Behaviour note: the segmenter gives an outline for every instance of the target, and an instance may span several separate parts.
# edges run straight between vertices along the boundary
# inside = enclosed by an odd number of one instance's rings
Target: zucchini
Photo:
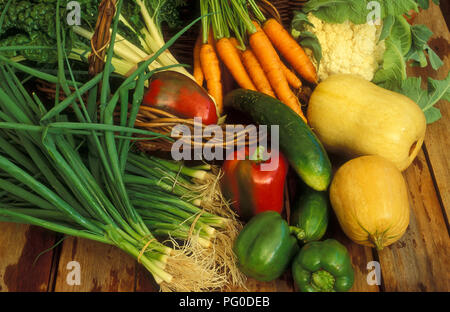
[[[306,189],[295,202],[291,209],[290,224],[298,239],[304,243],[320,240],[325,233],[328,225],[329,207],[328,193],[316,191],[309,188]]]
[[[224,99],[224,107],[232,108],[249,115],[257,124],[270,126],[275,125],[279,125],[279,147],[288,160],[290,164],[302,180],[309,186],[315,190],[319,191],[323,191],[327,189],[330,183],[332,173],[330,160],[322,144],[301,117],[283,103],[276,99],[262,93],[254,91],[241,89],[237,89],[227,94]]]

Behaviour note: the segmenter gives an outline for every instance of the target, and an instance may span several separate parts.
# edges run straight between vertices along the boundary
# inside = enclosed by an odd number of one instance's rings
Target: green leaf
[[[342,5],[335,4],[331,4],[331,5],[323,7],[318,11],[313,11],[314,15],[320,19],[329,23],[339,23],[339,24],[349,20],[349,15],[346,6]]]
[[[415,50],[417,51],[410,51],[410,55],[409,53],[406,58],[408,60],[412,60],[414,61],[412,65],[415,66],[425,67],[429,64],[428,63],[425,53],[423,51],[419,51]]]
[[[427,44],[427,43],[433,34],[433,33],[427,26],[423,25],[415,25],[411,26],[411,31],[413,43],[413,48],[423,50]]]
[[[407,54],[410,50],[412,45],[412,34],[410,25],[403,16],[396,16],[394,23],[392,27],[390,36],[388,37],[392,40],[395,40],[400,47],[402,52],[403,56]]]
[[[431,65],[434,70],[438,70],[444,64],[443,62],[437,54],[428,46],[427,46],[426,50],[428,54],[430,62]]]
[[[423,10],[427,10],[429,7],[429,0],[416,0],[417,3],[419,7],[423,9]],[[433,0],[433,3],[437,5],[441,4],[440,3],[440,1],[438,0]]]
[[[430,124],[441,119],[442,116],[440,110],[434,107],[431,107],[430,109],[424,112],[426,118],[427,124]]]
[[[303,7],[303,11],[307,13],[312,12],[319,18],[324,21],[331,23],[342,23],[347,20],[348,20],[356,24],[363,24],[367,22],[367,18],[371,8],[367,5],[372,1],[368,0],[309,0]],[[390,15],[397,16],[405,14],[411,10],[418,10],[418,4],[413,0],[398,0],[394,1],[390,0],[378,0],[381,9],[380,16],[381,20]]]
[[[385,0],[383,1],[382,2],[382,7],[384,10],[385,15],[384,16],[392,15],[397,16],[402,15],[409,12],[410,10],[414,10],[417,11],[418,9],[417,3],[413,0],[398,0],[394,1],[390,0]]]
[[[424,112],[428,124],[435,122],[441,118],[441,114],[438,108],[434,107],[435,104],[441,100],[450,101],[450,73],[445,79],[441,80],[428,79],[428,89],[422,89],[421,84],[422,81],[420,77],[410,77],[402,82],[401,86],[397,86],[392,89],[394,91],[402,94],[413,100]]]
[[[294,15],[293,19],[291,23],[291,33],[293,37],[297,40],[302,47],[308,48],[313,51],[313,55],[319,66],[322,57],[322,49],[319,41],[317,37],[314,33],[305,30],[307,26],[315,26],[309,22],[307,15],[300,11],[294,11]]]
[[[303,31],[308,25],[310,26],[314,26],[311,22],[310,23],[306,14],[300,11],[294,11],[293,14],[293,18],[291,22],[291,28],[296,30],[299,31]]]
[[[393,26],[395,22],[395,17],[393,16],[388,16],[384,19],[383,23],[383,27],[380,36],[379,41],[385,40],[388,36],[390,36]]]
[[[428,78],[429,93],[430,97],[430,101],[429,105],[433,105],[437,103],[439,100],[443,100],[450,101],[450,72],[444,80],[435,80],[431,78]]]
[[[348,19],[349,20],[356,24],[362,24],[367,23],[368,15],[370,11],[368,10],[367,5],[367,1],[351,1],[349,6],[347,7]]]
[[[416,0],[417,3],[419,7],[420,7],[425,10],[429,8],[429,0]]]
[[[397,41],[388,38],[385,42],[386,48],[383,58],[383,63],[380,69],[376,72],[374,77],[373,82],[377,84],[382,84],[385,86],[394,86],[401,83],[402,81],[406,79],[406,64],[404,59],[402,50],[400,46]]]
[[[439,56],[431,49],[427,43],[433,34],[433,33],[427,26],[423,25],[414,25],[411,27],[412,39],[412,45],[410,50],[406,57],[407,60],[413,60],[418,63],[419,63],[421,67],[427,67],[428,63],[425,53],[427,51],[429,57],[431,66],[435,70],[439,69],[443,64],[443,63]]]
[[[320,65],[320,62],[322,58],[322,49],[318,39],[315,34],[312,33],[308,31],[305,31],[300,34],[299,39],[299,43],[302,47],[307,48],[308,48],[313,51],[313,55],[318,65]]]

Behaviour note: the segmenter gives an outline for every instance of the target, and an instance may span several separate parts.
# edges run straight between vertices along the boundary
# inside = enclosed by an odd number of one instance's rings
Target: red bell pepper
[[[183,118],[191,118],[198,117],[202,118],[202,123],[206,125],[216,124],[218,120],[216,105],[207,92],[194,81],[188,77],[180,73],[172,71],[162,71],[152,75],[148,89],[144,96],[142,104],[156,107],[176,115]]]
[[[265,211],[274,211],[281,213],[283,209],[284,188],[289,165],[286,159],[280,152],[278,155],[278,164],[273,170],[267,171],[262,170],[261,164],[266,163],[270,163],[273,159],[268,159],[264,161],[257,155],[261,155],[261,149],[256,149],[255,154],[249,157],[249,148],[244,148],[234,152],[232,160],[225,160],[222,168],[224,173],[221,183],[221,188],[226,199],[230,201],[232,207],[244,221],[248,221],[252,216]],[[244,158],[245,155],[245,160],[238,160]]]

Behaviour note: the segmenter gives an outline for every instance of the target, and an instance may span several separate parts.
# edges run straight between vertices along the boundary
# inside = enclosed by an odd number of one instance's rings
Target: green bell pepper
[[[332,239],[328,239],[324,241],[314,242],[308,243],[303,247],[295,258],[292,265],[292,272],[295,283],[300,291],[305,292],[342,292],[350,290],[354,281],[354,273],[350,257],[346,248],[336,240]]]
[[[293,257],[299,250],[296,237],[291,234],[290,229],[286,221],[281,217],[279,213],[272,211],[268,211],[260,213],[251,219],[242,230],[236,240],[233,249],[237,257],[238,262],[238,266],[242,272],[248,276],[260,281],[271,281],[281,276],[287,269]]]

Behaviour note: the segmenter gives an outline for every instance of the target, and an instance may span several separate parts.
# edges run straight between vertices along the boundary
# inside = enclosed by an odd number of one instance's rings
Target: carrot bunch
[[[301,90],[302,82],[298,75],[308,82],[313,84],[317,83],[317,74],[314,66],[303,49],[284,27],[276,20],[272,18],[266,18],[253,0],[200,0],[202,13],[205,16],[202,21],[202,34],[197,40],[194,50],[194,76],[199,85],[203,85],[205,80],[208,92],[215,100],[220,114],[222,110],[222,103],[223,93],[221,63],[226,67],[238,85],[242,88],[261,92],[273,97],[277,98],[306,120],[301,109],[301,104],[296,94]],[[289,69],[281,58],[294,69]],[[254,19],[250,15],[249,9],[253,13]]]

